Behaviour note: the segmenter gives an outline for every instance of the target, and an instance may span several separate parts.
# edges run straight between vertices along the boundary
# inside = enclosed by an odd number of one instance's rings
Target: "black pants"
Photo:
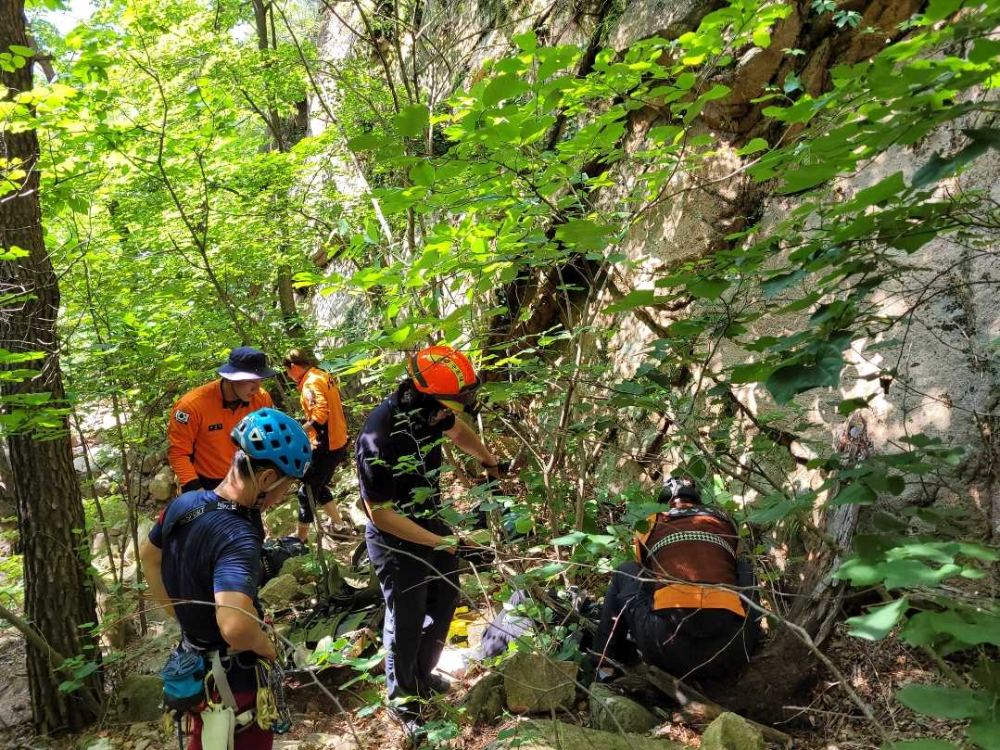
[[[645,660],[677,677],[719,678],[737,672],[749,659],[754,638],[746,619],[728,610],[714,609],[674,609],[652,610],[655,582],[638,580],[652,577],[635,562],[622,564],[615,572],[604,600],[600,625],[593,650],[599,654],[604,653],[617,661],[628,664],[637,660],[636,647]]]
[[[386,650],[385,669],[388,699],[420,695],[441,655],[460,594],[457,557],[449,552],[409,543],[381,532],[370,521],[366,527],[366,539],[369,555],[381,587],[386,607],[382,644]],[[437,534],[448,535],[452,533],[445,523],[435,519],[422,524]]]
[[[333,499],[328,485],[338,466],[343,463],[347,455],[347,444],[331,452],[326,442],[322,442],[313,449],[311,461],[308,469],[297,492],[297,497],[299,505],[298,520],[300,524],[311,524],[314,519],[313,509],[308,501],[307,487],[311,489],[314,502],[317,506],[324,505]]]

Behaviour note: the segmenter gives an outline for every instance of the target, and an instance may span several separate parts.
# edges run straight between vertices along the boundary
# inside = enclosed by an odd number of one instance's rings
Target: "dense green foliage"
[[[870,506],[919,484],[945,486],[963,452],[919,433],[870,458],[837,454],[809,423],[803,393],[818,394],[843,418],[869,405],[865,399],[835,397],[852,343],[864,337],[887,349],[912,309],[892,318],[871,299],[908,272],[904,260],[934,239],[951,233],[975,249],[987,248],[1000,224],[995,204],[978,191],[945,192],[940,185],[1000,143],[995,94],[1000,81],[1000,3],[934,0],[872,58],[830,70],[830,87],[811,94],[795,72],[764,93],[761,134],[734,145],[704,127],[703,113],[734,93],[722,82],[749,48],[769,49],[775,28],[793,12],[791,4],[734,0],[676,39],[646,39],[621,52],[545,45],[530,27],[513,38],[517,46],[445,98],[430,102],[398,46],[367,60],[327,65],[311,41],[314,7],[287,2],[269,11],[270,44],[253,39],[253,8],[241,2],[112,0],[66,38],[44,33],[58,76],[0,110],[3,127],[37,127],[42,137],[47,242],[62,274],[65,367],[76,405],[112,404],[123,461],[122,492],[133,506],[142,498],[128,484],[127,446],[160,442],[168,403],[242,340],[278,355],[300,337],[317,344],[354,394],[349,409],[362,414],[402,371],[398,353],[437,339],[462,344],[487,371],[485,427],[519,458],[522,492],[492,502],[553,559],[518,563],[525,549],[505,549],[518,571],[510,586],[608,570],[654,505],[638,470],[686,472],[742,520],[765,577],[794,586],[766,561],[772,534],[792,541],[796,556],[826,545],[843,555],[837,578],[880,593],[886,603],[848,621],[860,638],[899,637],[934,654],[951,686],[910,685],[897,698],[926,715],[971,719],[966,739],[986,749],[998,747],[1000,612],[980,581],[999,558],[987,539],[931,508],[881,509],[847,552],[822,532],[826,511],[847,504]],[[716,246],[657,267],[632,239],[699,186],[737,179],[790,197],[793,207],[775,222],[746,221]],[[896,172],[845,199],[831,186],[948,123],[962,130],[962,146],[934,156],[911,177]],[[292,272],[301,291],[338,299],[343,326],[321,331],[304,316],[291,322],[279,299],[280,278]],[[409,35],[418,8],[400,2],[392,11],[357,11],[368,40]],[[636,318],[658,331],[623,373],[613,355]],[[1,417],[6,430],[44,427],[45,414],[19,403]],[[295,115],[306,96],[324,128],[304,137]],[[861,18],[819,1],[811,8],[849,29]],[[800,467],[789,453],[791,440],[810,446],[813,457]],[[743,388],[765,405],[755,414],[740,406]],[[944,660],[960,652],[972,671],[960,675]],[[902,375],[887,365],[874,376],[890,383]],[[652,112],[653,126],[640,130],[634,121]],[[318,252],[330,262],[322,271],[312,261]],[[5,180],[21,179],[8,164]]]

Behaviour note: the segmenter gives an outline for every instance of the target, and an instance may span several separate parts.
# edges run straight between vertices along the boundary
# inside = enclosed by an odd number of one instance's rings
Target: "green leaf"
[[[27,58],[34,56],[34,51],[30,48],[22,45],[12,44],[9,48],[10,52],[15,55]]]
[[[852,201],[861,206],[867,206],[880,204],[904,191],[906,187],[902,172],[897,172],[873,186],[862,190],[857,193]]]
[[[907,597],[902,598],[886,605],[870,608],[867,614],[849,618],[845,623],[853,627],[847,634],[861,639],[876,641],[885,638],[900,620],[909,608],[909,601]]]
[[[856,505],[872,505],[877,499],[877,495],[868,485],[859,480],[857,480],[842,489],[831,499],[830,504],[836,506],[853,504]]]
[[[763,138],[758,137],[754,138],[736,152],[740,156],[744,156],[766,150],[769,146],[767,140]]]
[[[928,7],[924,15],[930,21],[934,22],[942,20],[956,11],[962,6],[964,0],[930,0]]]
[[[768,48],[771,43],[771,36],[767,28],[758,28],[753,33],[753,41],[756,46],[763,48]]]
[[[501,101],[518,96],[530,89],[529,84],[516,75],[506,73],[499,76],[489,83],[484,91],[482,99],[485,106],[490,107],[496,106]]]
[[[969,138],[971,142],[953,156],[946,158],[937,153],[933,154],[930,160],[913,174],[912,183],[915,187],[923,188],[934,184],[940,180],[954,175],[963,167],[983,155],[991,148],[1000,148],[1000,130],[992,128],[962,130],[963,134]]]
[[[402,109],[399,114],[394,117],[394,121],[400,133],[407,137],[417,137],[421,135],[429,122],[429,110],[427,106],[423,104],[413,104]]]
[[[928,739],[920,739],[916,740],[909,740],[889,743],[885,743],[881,746],[881,750],[959,750],[958,746],[944,740]]]
[[[370,133],[356,136],[348,141],[348,147],[353,151],[359,151],[372,150],[381,147],[384,143],[384,139],[380,136]]]
[[[801,268],[794,271],[783,273],[769,277],[761,282],[761,287],[765,298],[771,298],[807,275]]]
[[[653,304],[655,296],[655,290],[635,290],[625,295],[622,299],[618,300],[604,308],[605,313],[613,313],[627,311],[638,307],[647,306]]]
[[[725,279],[715,278],[705,278],[695,280],[687,285],[687,291],[695,297],[705,299],[717,299],[731,286],[731,282]]]
[[[551,542],[552,546],[573,546],[578,544],[587,538],[587,534],[577,531],[576,531],[552,540]]]
[[[598,223],[588,219],[573,219],[556,229],[556,237],[565,242],[575,244],[583,248],[592,249],[598,249],[606,246],[608,236],[614,232],[615,227]]]
[[[425,186],[429,187],[434,184],[435,169],[429,161],[423,160],[412,166],[409,173],[410,180],[416,185]]]
[[[996,718],[977,718],[970,723],[965,732],[966,738],[970,740],[985,750],[1000,750],[1000,721]]]
[[[515,35],[512,38],[515,43],[522,50],[526,52],[533,52],[537,47],[537,37],[535,31],[530,29],[523,33]]]
[[[955,719],[964,719],[985,716],[992,706],[992,697],[983,691],[922,684],[911,684],[896,692],[896,699],[905,706],[921,714],[940,718]]]
[[[765,385],[777,402],[783,405],[788,403],[798,394],[817,387],[834,387],[839,385],[841,372],[844,366],[843,355],[840,349],[829,345],[822,345],[811,363],[798,363],[780,367],[767,378]]]
[[[970,62],[981,64],[990,62],[1000,54],[1000,40],[982,38],[975,40],[972,50],[969,55]]]

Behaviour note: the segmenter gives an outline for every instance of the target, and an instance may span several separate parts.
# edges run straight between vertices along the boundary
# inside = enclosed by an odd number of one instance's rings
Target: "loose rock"
[[[762,733],[756,728],[739,715],[728,712],[723,712],[709,726],[703,734],[701,750],[764,750],[765,744]]]
[[[259,592],[259,600],[273,609],[281,609],[287,607],[297,598],[299,591],[299,585],[294,576],[290,574],[282,574],[269,581]]]
[[[589,750],[689,750],[688,746],[668,740],[654,739],[638,735],[618,734],[585,728],[556,721],[546,721],[532,720],[520,724],[508,739],[494,741],[485,750],[507,750],[515,747],[519,750],[564,750],[582,748]]]
[[[485,724],[494,722],[501,716],[505,708],[504,675],[495,672],[487,675],[478,681],[469,691],[462,705],[465,710],[463,720],[471,724]]]
[[[122,684],[118,692],[119,698],[118,711],[122,719],[132,722],[145,722],[158,720],[162,714],[161,704],[162,690],[162,682],[157,675],[133,675],[126,679]]]
[[[578,668],[574,662],[555,662],[539,654],[527,653],[517,653],[508,661],[503,670],[505,694],[508,706],[513,713],[533,713],[548,712],[555,709],[572,707],[575,696],[575,680]]]
[[[173,472],[169,466],[164,466],[153,478],[149,484],[149,491],[151,496],[156,500],[160,502],[165,502],[174,496],[175,480]]]
[[[592,726],[596,729],[609,732],[623,731],[628,733],[645,734],[659,723],[655,716],[638,702],[617,693],[605,685],[594,685],[591,689],[591,698],[590,705]]]

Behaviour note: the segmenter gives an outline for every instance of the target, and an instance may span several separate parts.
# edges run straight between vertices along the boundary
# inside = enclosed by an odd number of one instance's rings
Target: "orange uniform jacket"
[[[347,441],[346,423],[339,392],[334,376],[314,366],[308,370],[298,385],[301,393],[300,402],[306,418],[316,424],[327,424],[328,446],[330,450],[336,450],[344,446]],[[310,438],[315,446],[318,439],[316,431],[310,429]]]
[[[232,409],[226,408],[223,403],[221,380],[217,379],[190,391],[179,399],[171,411],[167,432],[168,440],[168,458],[170,465],[182,486],[201,477],[216,479],[224,478],[229,470],[236,448],[230,436],[232,429],[246,415],[261,408],[272,406],[272,399],[266,391],[261,390],[253,397],[249,406]]]

